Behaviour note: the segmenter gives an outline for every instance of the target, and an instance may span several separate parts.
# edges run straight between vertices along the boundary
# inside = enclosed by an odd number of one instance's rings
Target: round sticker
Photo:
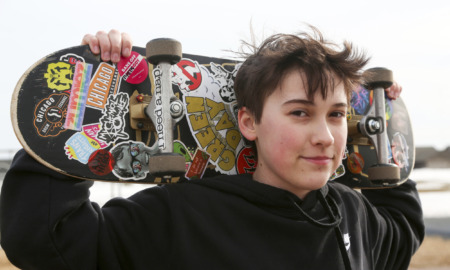
[[[356,174],[357,174],[361,173],[364,166],[364,159],[361,155],[361,154],[354,152],[349,155],[347,162],[347,166],[351,173]]]
[[[143,56],[136,52],[131,52],[130,57],[126,58],[122,57],[118,64],[118,68],[120,76],[127,82],[133,84],[138,84],[143,82],[147,78],[148,74],[148,65],[147,60]]]
[[[257,165],[257,161],[256,156],[251,147],[246,147],[241,150],[241,151],[238,156],[236,167],[239,174],[246,174],[248,173],[253,174],[256,169]]]
[[[94,174],[102,176],[109,174],[113,169],[115,164],[115,161],[110,152],[104,149],[100,149],[92,153],[89,159],[88,164],[89,168]]]

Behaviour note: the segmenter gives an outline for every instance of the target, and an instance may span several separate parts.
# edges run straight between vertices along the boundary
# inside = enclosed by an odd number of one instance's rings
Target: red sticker
[[[115,164],[115,160],[110,152],[104,149],[100,149],[91,154],[90,159],[89,157],[88,165],[90,169],[94,174],[102,176],[109,174],[113,169]]]
[[[361,155],[361,154],[354,152],[349,155],[347,162],[347,166],[351,173],[356,174],[357,174],[361,173],[364,166],[364,159]]]
[[[198,179],[202,178],[208,164],[209,158],[210,160],[210,155],[207,153],[199,149],[197,149],[194,155],[193,161],[192,162],[185,176],[189,179]]]
[[[257,159],[255,154],[252,148],[250,147],[246,147],[241,150],[241,151],[238,156],[237,162],[236,166],[238,174],[246,174],[248,173],[253,174],[256,169],[257,165]]]
[[[124,58],[122,57],[118,64],[119,73],[126,82],[133,84],[138,84],[143,82],[147,78],[148,74],[148,64],[146,60],[143,56],[136,52],[132,52],[129,58]]]

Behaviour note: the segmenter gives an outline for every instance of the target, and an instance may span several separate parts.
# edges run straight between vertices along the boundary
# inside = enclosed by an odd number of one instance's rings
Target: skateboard
[[[115,64],[100,61],[99,56],[92,54],[88,46],[78,46],[61,50],[44,57],[29,68],[20,79],[14,91],[11,106],[11,116],[14,130],[18,139],[26,151],[42,164],[60,173],[83,179],[99,181],[148,183],[157,184],[173,183],[222,174],[235,174],[252,173],[256,168],[257,160],[252,148],[247,145],[238,129],[236,100],[233,88],[233,82],[240,65],[239,61],[181,53],[181,44],[169,39],[158,39],[148,43],[146,48],[134,47],[131,56]],[[352,187],[373,188],[396,186],[405,181],[411,171],[414,160],[414,149],[411,126],[406,108],[401,99],[385,101],[387,128],[361,135],[361,127],[366,122],[384,122],[383,118],[373,112],[373,92],[361,87],[354,91],[348,116],[349,126],[349,140],[343,164],[331,178]],[[380,179],[369,179],[368,171],[377,164],[396,168],[396,177],[382,175]],[[381,146],[390,151],[380,164],[377,151]],[[376,143],[375,137],[382,133],[386,143]]]

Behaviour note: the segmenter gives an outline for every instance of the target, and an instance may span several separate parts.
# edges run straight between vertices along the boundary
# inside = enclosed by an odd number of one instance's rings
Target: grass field
[[[411,270],[421,269],[422,270],[450,270],[450,240],[445,240],[441,238],[437,237],[427,237],[418,252],[414,256],[410,266]],[[11,265],[4,254],[3,250],[0,250],[0,270],[15,270],[19,269]]]

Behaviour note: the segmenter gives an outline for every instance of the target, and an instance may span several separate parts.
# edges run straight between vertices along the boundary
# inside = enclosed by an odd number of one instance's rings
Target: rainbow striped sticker
[[[69,103],[67,111],[66,119],[64,124],[64,128],[67,129],[76,130],[80,131],[82,126],[86,104],[88,90],[91,78],[93,65],[89,64],[80,61],[76,63],[76,64],[72,86],[71,90]]]

